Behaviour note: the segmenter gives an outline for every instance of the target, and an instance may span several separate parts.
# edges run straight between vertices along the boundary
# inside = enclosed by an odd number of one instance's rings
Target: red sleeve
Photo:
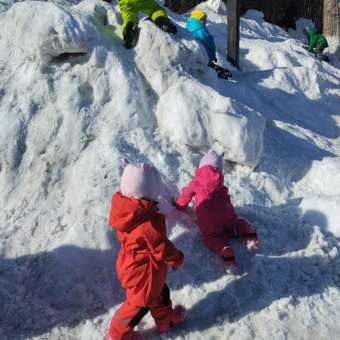
[[[152,225],[152,223],[147,223],[145,226],[145,237],[147,245],[149,249],[157,261],[163,262],[170,266],[178,268],[182,264],[184,260],[184,256],[182,252],[177,249],[169,239],[165,235]]]
[[[182,209],[186,208],[192,199],[195,194],[196,194],[194,181],[191,181],[188,186],[184,187],[181,191],[181,193],[175,203],[177,208]]]

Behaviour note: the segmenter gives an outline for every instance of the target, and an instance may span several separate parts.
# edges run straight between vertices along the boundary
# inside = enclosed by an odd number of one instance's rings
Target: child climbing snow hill
[[[170,21],[164,8],[159,5],[155,0],[118,0],[119,7],[122,14],[123,20],[122,28],[123,32],[124,45],[127,49],[135,47],[138,41],[139,34],[138,21],[138,16],[139,12],[143,12],[161,29],[166,32],[173,34],[177,34],[177,29],[175,24]]]
[[[326,37],[318,33],[316,28],[315,27],[311,27],[309,28],[305,28],[303,31],[306,36],[307,36],[308,42],[308,51],[315,54],[316,56],[319,60],[329,62],[329,58],[327,56],[323,55],[323,51],[328,47],[328,43]]]
[[[145,315],[150,311],[158,329],[162,333],[168,332],[170,325],[179,325],[184,319],[184,309],[180,306],[173,308],[170,298],[170,292],[166,282],[167,270],[169,266],[175,271],[182,265],[184,258],[183,254],[168,240],[167,236],[165,218],[158,210],[156,200],[159,196],[161,181],[157,169],[147,164],[126,164],[121,181],[121,191],[114,194],[112,201],[109,224],[117,231],[117,237],[121,246],[116,265],[117,274],[122,286],[126,291],[126,300],[116,312],[111,320],[107,340],[123,340],[142,339],[141,333],[133,330]]]
[[[235,237],[240,237],[244,240],[247,251],[256,251],[259,245],[259,240],[257,236],[256,229],[241,218],[238,217],[230,200],[227,187],[224,186],[223,165],[223,155],[218,155],[214,150],[210,150],[202,159],[193,179],[188,186],[182,189],[179,197],[175,202],[175,206],[179,209],[183,209],[187,207],[194,196],[197,221],[202,235],[203,241],[210,250],[222,257],[227,272],[235,272],[238,266],[235,257],[234,251],[229,243],[229,239]]]
[[[196,39],[202,43],[208,55],[208,66],[212,68],[216,71],[218,77],[223,79],[227,79],[231,77],[231,74],[229,70],[223,68],[217,64],[216,49],[213,37],[210,34],[206,26],[207,16],[206,12],[198,9],[191,12],[191,17],[188,19],[186,29],[191,32]]]

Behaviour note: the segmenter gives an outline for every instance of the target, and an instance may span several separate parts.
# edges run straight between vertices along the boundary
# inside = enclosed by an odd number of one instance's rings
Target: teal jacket
[[[308,36],[308,50],[313,53],[314,49],[322,47],[324,48],[328,47],[328,43],[326,39],[323,35],[317,33],[317,29],[314,27],[312,27],[307,30]]]
[[[199,20],[193,18],[189,18],[186,26],[187,30],[191,32],[195,38],[203,44],[208,55],[209,61],[210,65],[212,61],[216,61],[216,49],[213,37],[210,35],[206,27],[205,23]]]

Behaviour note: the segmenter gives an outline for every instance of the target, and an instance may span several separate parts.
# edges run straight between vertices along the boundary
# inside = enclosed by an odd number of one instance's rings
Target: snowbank
[[[303,215],[303,220],[311,224],[319,226],[333,233],[335,236],[340,237],[340,157],[326,157],[320,161],[313,161],[311,167],[305,176],[298,182],[294,186],[294,192],[297,197],[302,196],[303,198],[300,205]]]
[[[226,152],[228,158],[241,164],[226,166],[225,181],[237,211],[258,229],[262,241],[258,256],[249,257],[241,242],[233,242],[242,275],[226,276],[220,258],[203,247],[191,213],[174,215],[168,229],[170,238],[187,256],[181,271],[168,274],[174,304],[181,303],[189,310],[186,322],[166,337],[191,340],[206,339],[285,339],[333,338],[340,334],[339,241],[317,225],[333,225],[338,185],[337,166],[328,156],[340,157],[339,120],[333,119],[339,108],[339,70],[328,64],[321,64],[278,27],[263,22],[256,12],[241,19],[241,72],[233,69],[233,79],[229,81],[218,79],[214,71],[206,67],[207,58],[202,47],[181,26],[176,36],[167,35],[149,21],[141,21],[140,42],[135,50],[125,50],[121,44],[120,15],[118,9],[98,0],[86,0],[73,7],[38,2],[17,4],[1,18],[0,41],[0,302],[0,339],[103,339],[110,319],[125,297],[114,271],[119,244],[113,232],[107,227],[111,196],[119,187],[122,158],[153,163],[159,169],[168,188],[165,196],[174,198],[180,188],[190,180],[203,152],[214,143]],[[227,17],[209,9],[209,28],[216,37],[219,62],[230,68],[225,56],[225,37]],[[331,173],[330,181],[302,185],[294,195],[293,181],[302,180],[318,164],[321,168],[311,172],[321,179],[322,171]],[[146,339],[160,339],[151,317],[147,315],[139,327]],[[86,55],[53,58],[69,51],[85,51]],[[169,13],[179,26],[184,25],[185,17]],[[311,216],[307,226],[301,219],[301,206],[306,212],[306,220]],[[334,194],[326,205],[327,190]],[[254,170],[242,164],[259,164]],[[107,26],[105,11],[109,12]]]
[[[208,149],[214,142],[218,142],[222,147],[226,154],[226,158],[237,163],[254,166],[258,163],[262,153],[263,143],[263,133],[265,125],[265,121],[263,117],[254,111],[243,105],[222,96],[211,89],[198,84],[189,78],[186,81],[178,82],[172,85],[164,94],[159,101],[156,111],[159,128],[169,137],[171,141],[177,144],[184,144],[196,149]],[[176,103],[176,105],[169,105],[169,103]]]
[[[208,0],[206,3],[207,5],[217,13],[220,14],[226,14],[227,10],[226,5],[222,0]]]
[[[294,191],[296,196],[303,195],[310,195],[312,194],[326,196],[335,196],[340,195],[340,157],[326,157],[319,161],[313,161],[309,170],[303,178],[298,182],[294,186]]]
[[[179,27],[175,38],[170,35],[166,35],[160,30],[156,28],[154,24],[147,20],[140,23],[141,30],[139,42],[135,50],[136,56],[136,66],[143,75],[157,95],[160,96],[167,90],[172,83],[183,82],[182,78],[188,77],[190,73],[195,76],[200,75],[206,71],[207,58],[203,47],[193,39],[189,32]]]
[[[337,237],[340,237],[340,196],[323,196],[318,195],[314,196],[308,196],[302,199],[300,206],[303,215],[302,218],[304,221],[312,225],[317,225],[332,233]]]
[[[82,17],[75,12],[58,7],[52,3],[36,1],[27,1],[14,4],[1,20],[0,46],[11,49],[16,53],[21,52],[27,57],[34,60],[50,61],[54,57],[67,53],[86,53],[90,51],[95,42],[98,38],[98,34],[94,26],[88,18]]]
[[[139,74],[134,76],[137,82],[129,79],[129,92],[128,97],[137,93],[140,100],[150,102],[150,107],[155,106],[160,133],[170,137],[171,141],[178,145],[184,144],[195,148],[200,147],[207,148],[215,141],[219,142],[227,152],[226,154],[229,160],[243,164],[254,166],[258,163],[262,152],[264,120],[259,114],[244,106],[224,98],[213,89],[201,84],[200,79],[207,70],[207,59],[204,49],[187,31],[180,28],[176,38],[165,34],[149,21],[143,21],[141,25],[140,39],[136,49],[135,63]],[[51,3],[29,1],[17,4],[11,7],[2,22],[5,29],[1,35],[1,45],[19,50],[28,58],[48,62],[61,55],[79,53],[90,53],[95,49],[89,64],[98,56],[107,54],[103,49],[105,33],[103,28],[106,20],[106,9],[95,1],[89,0],[66,10]],[[149,118],[143,124],[153,128],[156,123],[150,111]],[[196,121],[196,131],[189,133],[191,122]],[[112,63],[114,72],[118,73],[122,66]],[[121,64],[127,63],[122,54],[118,53],[121,57]],[[143,93],[145,88],[149,89],[150,94]],[[173,133],[174,124],[179,128]],[[195,101],[190,96],[194,91]],[[205,121],[210,123],[205,126],[201,123]],[[114,26],[119,26],[119,22],[113,22]],[[181,103],[180,107],[171,103]],[[103,46],[97,48],[98,43]],[[96,85],[93,90],[98,91]],[[141,82],[137,81],[142,76]],[[142,117],[142,112],[137,115]],[[118,41],[112,41],[115,45]],[[113,16],[112,20],[118,19]]]
[[[238,163],[253,166],[257,165],[261,156],[263,145],[263,135],[265,120],[261,115],[245,106],[222,96],[212,86],[205,86],[199,81],[207,70],[207,58],[201,45],[193,39],[191,35],[181,29],[175,39],[168,35],[164,35],[160,30],[156,30],[153,24],[146,21],[141,24],[141,33],[139,43],[136,49],[136,60],[138,68],[150,85],[159,99],[155,109],[157,118],[158,132],[168,138],[176,145],[186,145],[196,149],[207,149],[215,142],[219,143],[225,151],[228,160]],[[224,83],[221,79],[217,87]],[[155,39],[150,39],[151,34]]]

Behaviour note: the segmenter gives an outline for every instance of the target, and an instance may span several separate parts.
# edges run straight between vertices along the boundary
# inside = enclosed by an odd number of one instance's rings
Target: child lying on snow
[[[123,18],[123,22],[122,26],[124,43],[125,48],[129,49],[135,47],[137,44],[139,36],[138,20],[138,16],[139,12],[142,12],[149,16],[152,22],[153,22],[160,28],[164,31],[169,33],[176,34],[177,30],[176,25],[170,21],[164,8],[159,5],[155,0],[118,0],[118,4]],[[103,0],[107,2],[111,2],[111,0]]]
[[[305,28],[303,31],[306,36],[307,36],[308,42],[308,51],[314,53],[319,60],[329,62],[329,58],[323,54],[324,49],[328,47],[328,43],[326,37],[318,33],[316,28],[315,27],[311,27],[309,28]]]
[[[167,239],[165,217],[158,210],[156,201],[160,193],[161,179],[157,169],[147,164],[129,164],[125,167],[121,181],[121,191],[114,194],[112,201],[109,224],[117,231],[117,237],[121,245],[116,265],[118,277],[122,285],[126,290],[126,300],[113,316],[110,325],[107,340],[123,340],[142,339],[141,333],[132,330],[150,310],[158,329],[162,333],[168,332],[170,325],[179,325],[184,319],[184,309],[180,306],[173,308],[170,298],[170,292],[166,282],[167,270],[169,266],[176,271],[182,264],[185,256]]]
[[[207,15],[205,11],[197,9],[197,10],[192,11],[191,16],[188,20],[186,28],[192,33],[195,38],[203,44],[208,55],[209,61],[208,66],[212,68],[216,71],[218,77],[223,79],[227,79],[232,76],[229,70],[223,68],[216,63],[217,62],[216,53],[216,49],[213,37],[209,33],[206,27]]]
[[[210,150],[201,160],[199,168],[196,170],[194,178],[187,187],[183,188],[179,197],[174,203],[178,209],[182,209],[186,208],[194,196],[197,221],[202,235],[203,241],[209,249],[222,257],[227,272],[230,273],[237,271],[237,264],[233,248],[229,244],[229,238],[238,237],[242,238],[248,251],[256,251],[259,245],[259,240],[257,236],[256,229],[244,220],[238,217],[230,200],[227,187],[224,186],[223,165],[223,155],[218,155],[214,150]]]

